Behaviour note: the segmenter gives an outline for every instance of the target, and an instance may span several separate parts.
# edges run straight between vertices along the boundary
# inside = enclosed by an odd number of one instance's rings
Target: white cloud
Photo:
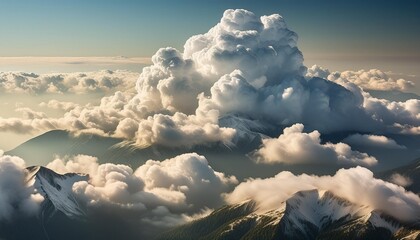
[[[21,113],[24,119],[41,119],[46,118],[46,114],[42,112],[38,112],[33,110],[29,108],[18,108],[14,111]]]
[[[325,79],[328,79],[328,76],[332,73],[329,71],[330,70],[317,65],[313,65],[312,67],[307,68],[306,77],[309,79],[313,77],[317,77]]]
[[[0,118],[0,131],[7,132],[11,132],[19,134],[37,133],[54,129],[60,129],[60,125],[58,119],[41,118],[43,119],[37,118],[32,119],[10,118]]]
[[[364,93],[364,101],[363,106],[367,112],[371,115],[373,119],[384,126],[383,132],[400,133],[416,133],[415,129],[420,127],[420,100],[415,99],[411,99],[404,102],[400,102],[390,101],[383,99],[379,99],[371,97],[368,93]]]
[[[98,159],[94,157],[86,155],[77,155],[72,157],[67,156],[63,157],[56,157],[52,162],[48,163],[46,167],[53,170],[59,174],[72,173],[76,173],[87,174],[91,176],[96,176],[99,165],[97,161]]]
[[[38,75],[34,73],[16,72],[0,72],[0,92],[13,93],[39,94],[52,93],[69,93],[82,94],[98,92],[110,93],[120,90],[131,90],[134,86],[139,73],[118,70],[116,71],[103,70],[105,71],[89,72],[63,73],[50,73]]]
[[[309,163],[331,163],[365,165],[369,166],[377,163],[376,159],[364,153],[352,150],[347,144],[341,143],[334,144],[330,143],[321,144],[320,134],[317,130],[309,133],[303,133],[304,125],[300,124],[296,124],[284,129],[283,133],[277,138],[273,138],[263,139],[263,145],[257,150],[250,155],[255,158],[258,162],[271,164],[276,163],[294,164]]]
[[[393,126],[398,130],[395,130],[399,133],[403,134],[412,135],[420,135],[420,126],[412,126],[408,124],[402,125],[404,124],[395,123]]]
[[[33,192],[33,188],[31,186],[27,186],[26,179],[25,161],[17,157],[4,155],[0,154],[0,220],[4,219],[9,220],[14,216],[21,214],[33,215],[38,211],[39,205],[43,200],[42,196]]]
[[[99,210],[103,207],[110,207],[123,210],[137,211],[138,218],[145,222],[163,226],[172,226],[186,221],[203,212],[207,212],[209,208],[220,206],[223,200],[221,194],[230,190],[232,185],[237,183],[236,177],[227,177],[222,173],[214,171],[209,165],[205,157],[192,153],[180,155],[174,158],[161,161],[150,160],[136,170],[126,165],[106,164],[98,164],[97,159],[89,156],[80,155],[72,158],[57,159],[46,166],[59,173],[74,172],[89,174],[91,180],[76,182],[73,186],[73,192],[89,207]]]
[[[414,87],[415,84],[413,82],[403,79],[394,79],[390,77],[387,73],[380,70],[376,69],[353,71],[333,72],[331,73],[329,70],[316,65],[311,66],[313,67],[308,68],[306,76],[310,78],[311,77],[319,77],[330,80],[336,82],[347,81],[355,84],[365,90],[374,90],[391,91],[393,90],[406,91]]]
[[[392,216],[403,221],[418,221],[420,201],[419,196],[391,183],[376,179],[369,170],[361,167],[339,170],[334,176],[294,175],[289,172],[282,172],[271,178],[263,179],[248,179],[239,184],[235,177],[226,175],[212,169],[205,157],[193,153],[189,153],[162,161],[156,161],[150,160],[135,170],[126,165],[108,163],[100,165],[94,157],[82,155],[55,159],[47,167],[60,173],[75,172],[89,174],[90,180],[73,183],[72,189],[78,200],[92,211],[103,211],[112,209],[114,216],[126,213],[134,214],[133,224],[140,228],[146,224],[151,224],[160,227],[169,227],[181,224],[209,212],[210,209],[221,206],[225,200],[229,203],[235,203],[245,200],[252,199],[256,201],[260,209],[273,209],[298,191],[315,189],[331,191],[336,195],[358,204],[383,211]],[[0,158],[0,188],[3,192],[0,196],[0,218],[8,218],[17,211],[28,213],[35,213],[41,200],[38,195],[34,195],[34,188],[26,185],[25,176],[25,162],[18,157],[4,156]],[[237,185],[232,192],[228,194],[232,189],[234,185]]]
[[[230,128],[221,128],[217,123],[217,119],[203,119],[195,115],[187,115],[178,112],[171,116],[158,114],[148,118],[140,122],[137,134],[136,143],[140,146],[146,147],[155,144],[173,147],[179,146],[190,147],[196,145],[204,145],[217,142],[224,142],[228,144],[230,140],[235,135],[235,130]]]
[[[401,175],[402,174],[394,173],[396,174],[392,174],[389,180],[391,182],[395,184],[403,187],[407,187],[411,185],[413,182],[409,177]]]
[[[67,112],[79,106],[78,104],[72,102],[68,102],[60,101],[54,99],[47,102],[42,102],[38,105],[41,107],[45,107],[53,109],[60,110]]]
[[[420,197],[414,193],[405,191],[403,187],[374,178],[372,172],[365,168],[359,167],[354,168],[338,170],[334,176],[294,175],[289,172],[282,172],[271,178],[261,179],[250,179],[238,185],[232,193],[227,196],[228,203],[237,203],[245,200],[252,199],[256,201],[260,209],[270,210],[278,208],[280,204],[289,198],[295,193],[299,191],[317,189],[330,191],[336,195],[357,204],[368,206],[373,210],[380,210],[402,221],[418,222],[420,214]]]
[[[239,10],[226,10],[220,22],[206,33],[194,36],[187,40],[184,47],[184,58],[192,59],[196,63],[198,71],[204,75],[212,78],[213,82],[222,76],[230,73],[235,70],[240,70],[245,73],[246,77],[251,85],[258,88],[258,86],[269,85],[275,81],[301,75],[304,71],[302,54],[297,48],[297,34],[288,29],[284,20],[280,15],[276,14],[259,17],[253,13],[245,10],[237,9]]]
[[[227,191],[229,185],[238,183],[234,176],[229,177],[222,173],[214,171],[209,165],[205,157],[198,155],[194,153],[178,155],[177,157],[163,161],[148,161],[135,171],[135,175],[144,180],[146,190],[152,192],[156,191],[158,192],[163,188],[181,192],[186,196],[186,200],[192,208],[201,208],[200,206],[214,207],[221,203],[220,194]]]
[[[394,141],[396,140],[394,140],[383,136],[364,134],[354,134],[347,137],[342,141],[351,145],[355,145],[371,147],[376,147],[394,149],[404,149],[407,147],[400,145]]]
[[[152,58],[153,65],[144,68],[138,80],[136,88],[138,92],[139,104],[147,107],[149,111],[160,111],[166,109],[172,112],[182,112],[188,114],[194,113],[197,106],[197,95],[210,87],[212,83],[205,80],[201,74],[197,72],[194,62],[190,59],[184,59],[179,51],[173,48],[160,48]]]

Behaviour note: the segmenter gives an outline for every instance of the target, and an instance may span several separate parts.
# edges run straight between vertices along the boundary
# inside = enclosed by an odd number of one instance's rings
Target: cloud
[[[69,93],[82,94],[99,92],[110,93],[117,91],[118,90],[131,90],[135,84],[138,74],[133,72],[119,70],[115,71],[105,70],[103,71],[81,73],[50,73],[38,75],[34,73],[16,72],[0,72],[0,92],[11,93],[22,93],[40,95],[38,94],[53,93]]]
[[[27,186],[26,179],[25,161],[17,157],[4,155],[1,154],[0,159],[0,220],[10,220],[14,217],[18,216],[19,214],[32,215],[36,214],[38,210],[40,202],[43,202],[43,197],[33,192],[33,188],[31,186]]]
[[[306,77],[309,79],[315,77],[323,78],[324,79],[328,79],[328,76],[332,73],[329,71],[330,70],[317,65],[313,65],[312,67],[307,68]]]
[[[60,125],[58,119],[40,118],[29,119],[15,118],[0,118],[0,131],[7,132],[11,132],[19,134],[37,133],[54,129],[60,129]]]
[[[308,68],[306,76],[309,77],[319,77],[330,80],[335,82],[339,82],[343,80],[353,83],[365,90],[375,90],[390,91],[395,90],[402,91],[406,91],[413,88],[415,84],[413,82],[403,79],[394,79],[390,77],[387,73],[377,69],[363,70],[356,71],[330,72],[329,70],[316,65],[311,66],[313,67]]]
[[[391,182],[395,184],[403,187],[407,187],[411,185],[413,182],[409,177],[401,175],[402,174],[394,173],[396,174],[392,174],[389,180]]]
[[[343,143],[332,144],[332,143],[321,144],[320,134],[317,130],[309,133],[303,133],[304,125],[302,124],[295,124],[290,127],[284,129],[283,133],[277,138],[273,138],[263,139],[263,143],[261,147],[250,155],[259,162],[269,164],[280,163],[291,164],[314,163],[331,163],[365,165],[369,166],[377,163],[376,159],[364,153],[352,150],[347,144]]]
[[[372,97],[356,84],[353,75],[362,78],[377,79],[376,75],[386,77],[376,70],[368,74],[344,74],[331,81],[319,77],[326,77],[328,70],[317,67],[309,68],[307,77],[302,54],[297,46],[297,34],[288,29],[283,17],[277,14],[260,17],[249,11],[239,10],[226,10],[219,22],[207,32],[190,37],[186,42],[182,51],[169,47],[159,49],[152,58],[152,65],[144,68],[135,85],[117,80],[102,84],[102,76],[125,74],[125,72],[106,72],[96,73],[101,77],[75,76],[76,81],[70,87],[60,81],[51,81],[47,76],[21,76],[22,80],[6,81],[2,84],[7,87],[7,83],[29,92],[45,92],[51,89],[74,92],[107,91],[112,88],[112,95],[104,97],[98,106],[81,106],[73,108],[51,102],[51,107],[62,107],[70,110],[60,118],[45,118],[44,122],[13,119],[0,119],[0,130],[17,131],[28,129],[32,131],[47,129],[46,125],[53,128],[66,129],[77,133],[92,133],[108,136],[122,137],[143,147],[154,145],[187,148],[197,145],[228,144],[239,136],[247,136],[232,121],[220,127],[219,119],[233,117],[246,121],[265,124],[271,128],[261,128],[257,134],[270,135],[273,129],[278,130],[297,123],[303,123],[308,130],[326,134],[347,131],[367,132],[378,135],[387,133],[418,134],[417,130],[420,125],[420,100],[411,99],[405,102],[393,102]],[[34,78],[43,83],[40,87],[32,83]],[[336,145],[335,150],[340,146],[347,152],[345,145]],[[399,82],[386,79],[387,84]],[[376,83],[383,80],[371,80]]]
[[[73,186],[73,190],[77,197],[89,207],[100,211],[103,207],[137,212],[137,219],[160,227],[177,225],[211,208],[220,206],[223,201],[221,194],[229,191],[233,184],[237,184],[236,178],[232,176],[227,176],[222,173],[214,171],[209,165],[205,157],[192,153],[161,161],[150,160],[136,170],[126,165],[106,164],[98,164],[96,158],[83,155],[63,159],[57,158],[46,167],[60,173],[77,172],[89,174],[91,180],[76,182]]]
[[[397,131],[402,134],[415,135],[419,135],[420,133],[420,126],[412,126],[407,124],[403,125],[398,123],[395,123],[393,126],[397,129],[398,129]]]
[[[67,156],[63,157],[56,157],[52,162],[48,163],[46,167],[60,174],[71,173],[76,173],[87,174],[91,176],[95,176],[97,174],[97,170],[99,166],[98,162],[96,157],[85,155],[77,155],[72,157]]]
[[[46,114],[42,112],[38,112],[33,110],[29,108],[18,108],[14,110],[22,114],[24,119],[41,119],[46,118]]]
[[[95,157],[81,155],[54,159],[47,167],[59,173],[77,172],[89,175],[89,180],[76,182],[72,185],[72,190],[79,203],[88,208],[89,212],[113,212],[111,217],[130,216],[129,222],[140,229],[146,226],[163,227],[170,227],[184,223],[206,213],[211,209],[219,207],[225,203],[235,203],[250,199],[255,200],[261,210],[275,209],[284,201],[298,191],[311,189],[328,190],[339,196],[357,204],[380,210],[402,221],[418,221],[420,201],[420,197],[413,193],[405,191],[403,187],[374,178],[372,172],[367,169],[360,167],[339,170],[334,176],[294,175],[289,172],[281,172],[272,178],[260,179],[248,179],[238,185],[236,178],[213,170],[206,158],[195,153],[188,153],[162,161],[150,160],[135,170],[126,165],[108,163],[100,165]],[[0,158],[0,189],[2,193],[0,197],[0,218],[7,219],[18,211],[26,213],[34,213],[43,199],[34,193],[34,187],[26,185],[25,177],[26,173],[24,161],[18,157],[4,156]]]
[[[210,87],[212,82],[205,80],[201,74],[197,72],[194,62],[190,59],[184,59],[181,53],[176,49],[168,47],[159,49],[152,58],[153,65],[144,68],[137,83],[136,88],[141,105],[145,105],[150,111],[158,111],[166,109],[172,112],[182,112],[188,114],[194,113],[197,106],[197,95]]]
[[[72,102],[68,102],[60,101],[54,99],[47,102],[42,102],[38,105],[41,107],[45,107],[53,109],[60,110],[67,112],[79,106],[78,104]]]
[[[155,115],[140,122],[137,134],[136,144],[146,147],[154,144],[158,144],[171,147],[181,146],[188,147],[196,145],[206,145],[207,143],[224,142],[229,144],[229,140],[234,136],[235,130],[231,128],[221,128],[217,123],[217,119],[212,120],[208,119],[204,120],[194,115],[187,115],[177,112],[173,116],[169,116],[161,114]]]
[[[240,70],[246,74],[250,84],[257,88],[264,85],[270,85],[277,77],[277,81],[302,74],[304,70],[302,63],[303,59],[301,52],[297,48],[297,34],[287,28],[285,21],[280,15],[276,14],[259,17],[253,13],[245,10],[238,9],[236,10],[226,10],[220,22],[206,33],[194,36],[188,39],[184,46],[184,58],[192,59],[196,63],[198,71],[205,75],[210,77],[215,81],[222,76],[230,73],[236,70]]]
[[[383,136],[364,134],[354,134],[347,137],[342,141],[351,145],[355,145],[371,147],[387,148],[392,149],[406,149],[406,147],[399,144],[395,142],[395,140]]]
[[[289,198],[295,193],[299,191],[317,189],[330,191],[336,195],[357,204],[368,206],[372,210],[380,210],[402,221],[415,222],[419,222],[420,210],[420,197],[412,192],[408,192],[402,187],[374,178],[372,172],[365,168],[360,167],[338,170],[334,176],[294,175],[289,172],[282,172],[271,178],[261,179],[250,179],[238,185],[233,192],[227,195],[227,201],[231,203],[237,203],[242,201],[251,199],[257,202],[259,208],[263,210],[269,210],[278,208],[280,204]]]
[[[161,188],[172,189],[184,193],[189,204],[194,209],[202,208],[202,206],[213,207],[221,204],[220,194],[227,191],[229,185],[233,184],[237,184],[236,178],[232,176],[229,177],[222,173],[214,171],[209,165],[205,157],[193,153],[180,155],[165,161],[148,161],[136,170],[135,174],[145,181],[145,189],[151,192],[155,191],[159,192]]]
[[[416,134],[416,129],[420,128],[420,100],[415,99],[411,99],[404,102],[400,102],[390,101],[383,99],[379,99],[371,97],[368,93],[363,93],[364,97],[364,101],[363,105],[366,110],[372,117],[372,119],[376,120],[380,124],[384,125],[385,127],[381,132],[401,133],[403,134],[408,133],[412,133]]]
[[[61,127],[80,133],[91,133],[108,136],[124,137],[142,147],[147,147],[153,144],[162,145],[172,147],[190,147],[196,145],[205,145],[222,142],[228,145],[235,133],[235,129],[219,127],[217,115],[211,112],[189,115],[179,112],[171,114],[158,113],[147,115],[147,110],[139,109],[132,103],[136,100],[126,93],[118,92],[111,96],[102,98],[100,106],[81,108],[76,108],[67,113],[59,122]]]

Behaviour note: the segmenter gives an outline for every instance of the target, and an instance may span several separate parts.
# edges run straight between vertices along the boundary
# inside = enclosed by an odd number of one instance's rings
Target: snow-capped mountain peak
[[[42,210],[50,209],[48,214],[53,214],[57,211],[59,211],[71,218],[76,218],[86,216],[85,212],[73,194],[72,187],[75,182],[82,181],[86,181],[90,178],[86,175],[73,173],[69,173],[61,175],[47,168],[39,166],[27,167],[27,180],[28,184],[33,186],[35,191],[43,196],[45,200],[42,204]]]
[[[357,204],[337,196],[332,192],[315,189],[297,192],[284,202],[279,203],[277,208],[264,211],[257,206],[252,200],[224,207],[205,217],[187,225],[179,227],[163,235],[159,239],[195,239],[206,234],[207,239],[333,239],[366,239],[372,236],[379,236],[383,239],[415,239],[420,233],[418,227],[404,224],[378,211],[370,209],[369,207]],[[205,229],[205,233],[196,230]],[[215,226],[216,222],[220,224]],[[184,236],[192,236],[189,238]]]
[[[354,204],[342,198],[339,198],[329,191],[323,192],[316,190],[311,190],[307,191],[302,191],[297,193],[286,201],[286,211],[293,211],[294,214],[290,217],[295,221],[296,225],[303,219],[312,223],[320,229],[336,221],[361,216],[368,213],[370,211],[366,207]]]

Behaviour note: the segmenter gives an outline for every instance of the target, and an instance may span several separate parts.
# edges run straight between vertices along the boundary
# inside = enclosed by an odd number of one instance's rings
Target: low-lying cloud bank
[[[138,73],[119,70],[115,71],[105,70],[96,72],[54,73],[40,74],[20,72],[0,72],[0,92],[7,93],[21,93],[38,95],[48,93],[66,93],[83,94],[99,92],[106,93],[112,93],[118,90],[122,90],[127,91],[133,88],[138,77]]]
[[[374,178],[372,172],[365,168],[361,167],[340,170],[333,176],[295,175],[289,172],[281,172],[272,178],[260,179],[248,179],[239,184],[234,176],[229,176],[213,170],[204,157],[191,152],[161,162],[150,160],[136,170],[126,165],[116,164],[98,164],[96,157],[81,155],[70,157],[58,158],[46,166],[59,173],[75,172],[89,174],[89,180],[75,182],[71,188],[80,206],[95,211],[107,211],[111,209],[114,214],[134,213],[133,224],[150,224],[160,227],[168,227],[184,223],[226,203],[236,203],[251,199],[255,200],[261,209],[265,210],[278,208],[280,203],[286,200],[298,191],[315,189],[331,191],[336,195],[355,203],[367,206],[371,209],[380,210],[402,221],[415,222],[419,220],[420,212],[420,197],[414,193],[405,191],[403,187]],[[10,219],[16,211],[34,214],[43,200],[25,180],[26,171],[24,161],[20,158],[3,155],[0,159],[0,188],[2,192],[0,199],[0,219]]]

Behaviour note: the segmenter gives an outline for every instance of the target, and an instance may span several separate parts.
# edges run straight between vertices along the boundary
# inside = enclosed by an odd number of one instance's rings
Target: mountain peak
[[[57,181],[57,179],[64,179],[73,178],[81,180],[88,180],[89,178],[90,177],[86,174],[78,173],[70,173],[60,174],[48,168],[41,166],[31,166],[26,168],[27,172],[27,181],[29,181],[35,177],[40,176],[41,176],[45,179],[46,179],[51,183],[53,183]]]
[[[48,205],[52,206],[54,210],[51,214],[55,214],[55,211],[59,211],[71,218],[75,218],[85,216],[84,210],[81,207],[74,195],[72,189],[74,183],[80,181],[88,181],[89,177],[88,175],[73,173],[59,174],[48,168],[40,166],[32,166],[27,168],[27,182],[34,187],[35,192],[41,194],[44,198],[43,205]],[[49,209],[51,207],[42,207],[45,209]]]
[[[403,238],[416,239],[420,232],[416,226],[409,226],[394,219],[379,211],[370,209],[364,206],[353,203],[335,194],[331,191],[325,191],[316,189],[297,192],[284,202],[279,203],[278,208],[262,212],[253,200],[248,200],[218,209],[206,217],[176,228],[162,235],[157,239],[196,239],[203,235],[208,239],[333,239],[366,239],[376,235],[383,239]]]

